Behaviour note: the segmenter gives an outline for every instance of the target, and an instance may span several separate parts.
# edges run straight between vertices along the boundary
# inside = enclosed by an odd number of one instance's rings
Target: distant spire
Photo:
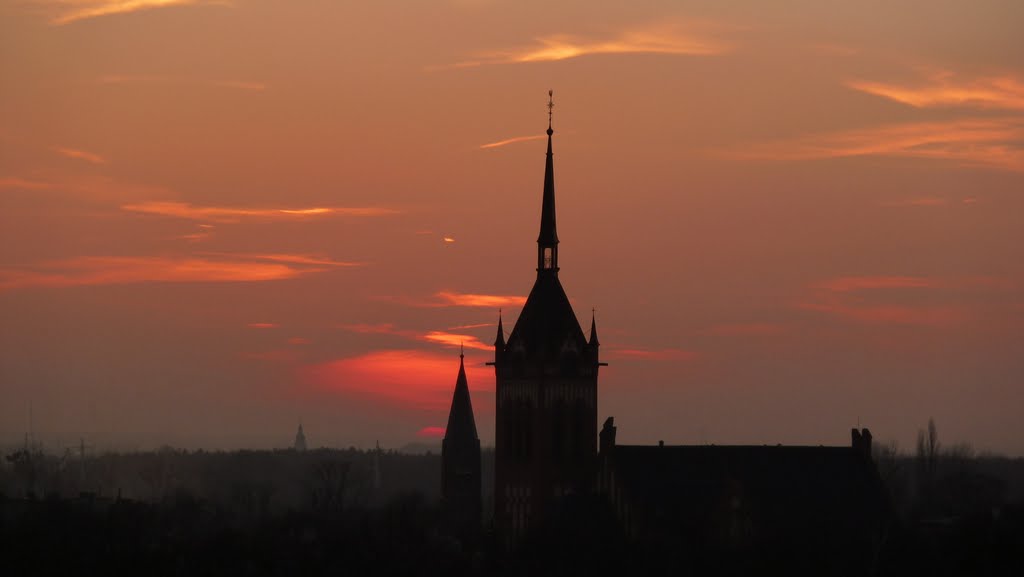
[[[589,342],[590,346],[599,346],[598,335],[596,325],[596,309],[592,309],[592,321],[591,332]]]
[[[301,422],[300,423],[295,438],[294,442],[293,447],[296,451],[305,451],[307,448],[307,442]]]
[[[504,331],[503,326],[501,313],[501,309],[499,309],[499,320],[497,328],[497,335],[494,344],[495,348],[504,349],[505,345]]]
[[[542,203],[542,211],[540,229],[538,240],[538,270],[549,270],[557,272],[557,251],[558,239],[556,229],[555,194],[554,189],[552,139],[553,131],[551,125],[553,105],[553,91],[549,90],[549,126],[547,130],[548,137]]]

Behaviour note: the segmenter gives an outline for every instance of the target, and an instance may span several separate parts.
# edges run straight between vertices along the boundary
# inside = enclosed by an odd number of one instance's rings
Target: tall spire
[[[554,188],[552,139],[553,131],[551,123],[553,107],[553,91],[549,89],[549,126],[546,132],[548,137],[545,169],[540,232],[538,239],[538,272],[545,271],[558,272],[557,255],[557,249],[558,241],[556,229],[555,195]]]
[[[474,440],[478,439],[468,386],[468,382],[464,365],[464,354],[460,351],[460,365],[445,435],[445,439]]]

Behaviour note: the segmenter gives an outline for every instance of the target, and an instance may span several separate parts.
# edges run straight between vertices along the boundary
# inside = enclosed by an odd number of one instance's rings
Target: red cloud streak
[[[89,256],[48,262],[25,267],[0,267],[0,290],[42,287],[64,287],[155,282],[248,282],[290,279],[303,275],[328,270],[320,266],[316,266],[303,255],[296,255],[294,262],[278,255],[270,255],[275,258],[252,256],[211,258],[200,256]]]
[[[303,369],[305,379],[315,386],[324,390],[373,398],[402,407],[433,411],[441,415],[449,408],[451,397],[458,371],[458,357],[453,354],[438,354],[415,350],[380,350],[355,357],[326,362]],[[493,382],[493,371],[483,366],[482,360],[468,357],[465,362],[467,376],[471,389],[477,390]]]

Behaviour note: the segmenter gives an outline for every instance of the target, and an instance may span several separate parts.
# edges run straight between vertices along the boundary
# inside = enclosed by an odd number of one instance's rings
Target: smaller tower
[[[300,422],[295,438],[293,448],[297,451],[307,451],[307,442],[304,433],[302,424]]]
[[[447,525],[452,534],[465,540],[473,539],[480,532],[482,503],[480,442],[477,433],[464,364],[464,354],[460,353],[460,366],[445,434],[442,444],[442,504]]]

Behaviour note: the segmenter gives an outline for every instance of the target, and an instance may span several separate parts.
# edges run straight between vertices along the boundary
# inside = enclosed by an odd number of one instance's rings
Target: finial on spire
[[[464,357],[464,343],[462,342],[460,342],[460,359],[463,359]]]
[[[493,345],[498,349],[503,350],[505,346],[505,342],[503,325],[502,318],[502,312],[499,307],[499,319],[497,327],[497,332],[496,339]]]
[[[552,124],[553,106],[554,108],[553,97],[553,90],[549,90],[549,101],[547,105],[549,112],[549,126],[547,130],[548,137],[553,134]]]

